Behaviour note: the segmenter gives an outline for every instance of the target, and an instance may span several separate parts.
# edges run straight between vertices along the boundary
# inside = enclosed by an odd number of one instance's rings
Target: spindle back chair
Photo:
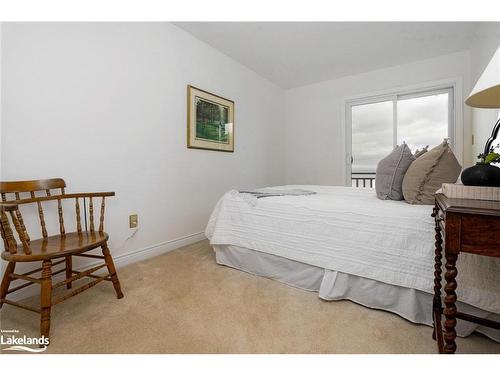
[[[112,282],[118,299],[123,297],[113,261],[107,243],[109,236],[104,231],[105,197],[114,196],[114,192],[84,193],[65,194],[66,183],[62,178],[41,180],[0,182],[0,230],[5,250],[0,256],[8,262],[0,287],[0,309],[5,303],[41,314],[40,328],[41,336],[49,337],[51,307],[105,280]],[[40,308],[30,306],[5,298],[9,294],[34,284],[41,284]],[[21,206],[36,205],[41,232],[41,239],[31,240],[21,212]],[[44,212],[44,203],[57,202],[57,215],[59,234],[49,235]],[[63,200],[75,200],[76,232],[66,233],[63,206]],[[72,266],[72,260],[74,256],[105,260],[103,263],[83,271],[75,271]],[[72,283],[84,277],[88,277],[94,280],[75,289],[63,296],[53,299],[52,291],[57,288],[66,285],[67,289],[72,289]],[[32,271],[20,274],[15,273],[16,262],[41,262],[42,266]],[[95,230],[94,215],[94,199],[101,198],[98,231]],[[53,276],[65,272],[66,279],[54,284]],[[23,280],[27,283],[9,289],[12,280]],[[103,256],[85,253],[100,247]],[[100,275],[93,273],[106,266],[108,274]],[[64,268],[53,272],[52,267],[64,263]],[[41,278],[29,276],[41,271]],[[87,226],[87,198],[89,224]],[[82,210],[85,218],[82,228]],[[83,210],[79,203],[83,201]]]

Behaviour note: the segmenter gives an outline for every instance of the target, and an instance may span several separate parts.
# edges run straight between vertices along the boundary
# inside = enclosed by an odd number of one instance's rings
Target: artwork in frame
[[[234,102],[192,86],[188,85],[188,113],[187,136],[187,144],[188,148],[192,148],[230,152],[234,152]]]

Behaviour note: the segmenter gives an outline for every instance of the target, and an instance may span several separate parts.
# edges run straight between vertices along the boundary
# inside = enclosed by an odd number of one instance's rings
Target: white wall
[[[465,51],[431,59],[328,81],[288,90],[286,96],[285,132],[286,136],[286,183],[337,185],[344,185],[344,138],[342,128],[342,118],[344,114],[343,100],[347,97],[392,89],[453,78],[460,78],[464,97],[470,92],[470,53]],[[471,142],[470,109],[463,108],[463,142],[464,164],[471,164]]]
[[[251,71],[169,23],[49,23],[11,24],[2,24],[2,97],[1,180],[13,180],[64,177],[69,187],[66,191],[116,191],[117,196],[109,200],[106,228],[111,236],[110,247],[115,257],[157,245],[165,247],[169,241],[202,232],[216,202],[224,192],[230,189],[282,184],[284,179],[284,141],[282,135],[284,91]],[[186,149],[186,100],[188,83],[235,101],[235,153]],[[127,216],[132,213],[139,214],[139,232],[123,245],[130,232]],[[66,221],[73,221],[73,212],[69,212]]]
[[[477,81],[498,47],[500,46],[500,23],[481,23],[477,33],[477,42],[471,52],[471,64],[472,88]],[[483,152],[485,143],[491,134],[493,126],[498,118],[499,114],[499,110],[495,109],[484,109],[472,108],[472,124],[475,140],[472,151],[474,160],[478,154]]]

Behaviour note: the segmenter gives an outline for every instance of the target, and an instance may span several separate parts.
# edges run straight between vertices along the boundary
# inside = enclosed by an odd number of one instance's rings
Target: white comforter
[[[247,195],[231,190],[220,199],[211,216],[205,232],[212,245],[234,245],[283,257],[308,264],[372,279],[379,281],[432,293],[434,265],[434,223],[431,215],[432,205],[410,205],[403,201],[381,201],[376,196],[374,190],[343,187],[291,185],[279,188],[305,189],[315,191],[316,195],[268,197],[256,200]],[[462,301],[491,312],[500,314],[500,261],[491,258],[462,254],[459,258],[458,295]]]

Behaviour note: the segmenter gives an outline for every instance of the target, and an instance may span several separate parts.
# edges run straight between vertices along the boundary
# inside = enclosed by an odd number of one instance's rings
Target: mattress
[[[234,268],[256,275],[273,279],[291,286],[313,292],[317,292],[320,298],[330,301],[347,299],[367,307],[388,311],[396,314],[414,323],[432,326],[432,294],[416,290],[388,284],[332,270],[328,270],[273,255],[231,245],[214,245],[217,263]],[[461,320],[457,320],[456,332],[459,336],[465,337],[476,331],[481,333],[500,343],[500,331]],[[500,320],[500,316],[474,307],[461,302],[457,302],[457,307],[460,311],[484,318]]]
[[[434,223],[431,215],[432,205],[410,205],[403,201],[384,201],[377,198],[374,190],[327,186],[290,185],[278,188],[302,189],[315,191],[316,195],[302,196],[284,196],[253,199],[246,194],[230,191],[219,200],[211,216],[205,232],[212,245],[230,245],[276,256],[323,269],[360,277],[386,284],[432,294],[434,265]],[[460,301],[490,313],[500,314],[500,286],[497,281],[497,276],[500,272],[500,260],[461,253],[458,262],[458,285],[457,294]]]

